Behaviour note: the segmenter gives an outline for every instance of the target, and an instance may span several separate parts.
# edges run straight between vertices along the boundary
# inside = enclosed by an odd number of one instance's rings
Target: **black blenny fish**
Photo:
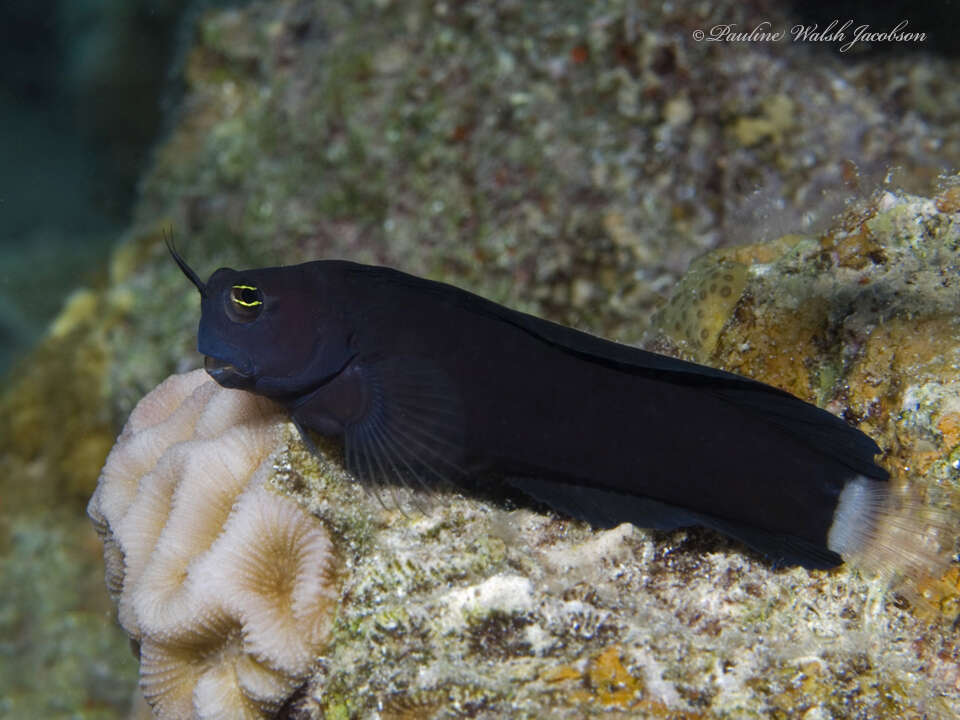
[[[363,481],[432,485],[443,479],[464,486],[478,473],[494,473],[510,486],[560,512],[606,528],[625,522],[658,530],[700,525],[722,532],[768,555],[775,562],[827,569],[860,552],[875,540],[888,493],[888,472],[876,464],[877,443],[842,420],[783,391],[737,375],[618,344],[501,306],[461,289],[389,269],[336,260],[239,271],[221,267],[204,284],[168,242],[172,257],[203,296],[197,344],[210,374],[219,384],[268,396],[283,404],[300,427],[344,439],[348,469]]]

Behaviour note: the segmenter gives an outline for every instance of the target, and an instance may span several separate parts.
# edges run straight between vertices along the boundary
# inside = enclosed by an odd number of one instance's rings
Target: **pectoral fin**
[[[355,376],[360,384],[359,394],[363,399],[363,410],[344,422],[345,451],[348,469],[368,486],[389,485],[413,488],[433,488],[446,483],[455,483],[464,476],[464,414],[458,393],[452,383],[436,365],[426,358],[359,359],[355,368]]]

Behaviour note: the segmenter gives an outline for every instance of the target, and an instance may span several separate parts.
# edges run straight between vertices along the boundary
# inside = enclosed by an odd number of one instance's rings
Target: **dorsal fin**
[[[391,268],[366,266],[347,263],[349,271],[364,274],[367,278],[434,294],[467,310],[506,322],[556,348],[590,362],[600,363],[626,373],[654,376],[667,382],[701,388],[746,411],[758,415],[816,451],[866,476],[883,480],[889,477],[887,471],[875,463],[874,458],[881,450],[872,439],[843,420],[778,388],[732,373],[620,344],[503,306],[451,285],[416,277]]]

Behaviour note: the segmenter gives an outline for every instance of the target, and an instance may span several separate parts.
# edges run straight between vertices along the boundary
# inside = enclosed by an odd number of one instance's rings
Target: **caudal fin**
[[[952,523],[949,513],[920,504],[895,492],[892,484],[858,475],[848,482],[841,493],[827,540],[828,547],[853,565],[884,577],[899,591],[912,600],[924,597],[924,593],[939,582],[951,560],[955,519]]]

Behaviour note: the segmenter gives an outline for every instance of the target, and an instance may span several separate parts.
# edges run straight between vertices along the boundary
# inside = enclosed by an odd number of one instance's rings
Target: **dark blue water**
[[[190,40],[193,17],[215,3],[189,0],[5,0],[0,3],[0,377],[39,337],[71,291],[92,281],[129,218],[140,177],[177,101],[178,91],[176,76],[177,59]]]

